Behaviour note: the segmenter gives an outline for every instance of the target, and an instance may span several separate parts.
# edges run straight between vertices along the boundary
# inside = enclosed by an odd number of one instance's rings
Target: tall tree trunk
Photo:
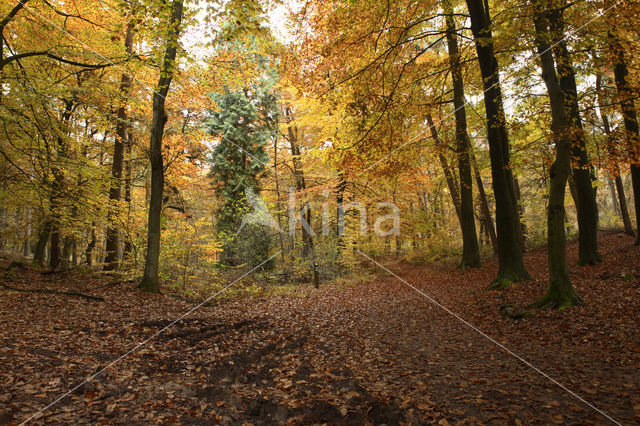
[[[510,165],[509,144],[501,92],[498,65],[495,55],[492,35],[490,27],[491,22],[487,3],[482,0],[466,0],[470,14],[472,31],[483,82],[485,108],[487,116],[487,131],[490,153],[492,176],[492,182],[496,205],[496,216],[499,268],[497,277],[488,288],[505,288],[513,282],[530,279],[530,275],[525,268],[522,256],[521,243],[518,237],[518,216],[513,184],[513,177]]]
[[[550,50],[550,44],[546,39],[548,35],[548,25],[544,11],[540,2],[546,0],[533,0],[536,42],[541,61],[543,79],[547,88],[551,107],[552,119],[552,129],[556,152],[556,157],[549,171],[550,181],[547,225],[548,229],[548,246],[549,286],[544,296],[532,306],[541,306],[552,305],[561,309],[583,302],[570,282],[566,257],[566,239],[564,225],[565,210],[564,206],[565,192],[571,165],[572,126],[565,107],[564,95],[556,73],[553,56]]]
[[[620,215],[623,221],[625,233],[629,235],[634,235],[630,217],[626,201],[623,184],[618,163],[619,158],[619,154],[611,133],[611,128],[609,119],[603,106],[602,73],[596,74],[596,92],[599,110],[603,123],[606,140],[606,146],[608,153],[612,158],[612,170],[613,178],[617,192],[617,199],[612,187],[612,193],[614,208]]]
[[[622,219],[622,215],[618,201],[615,184],[613,178],[612,180],[610,176],[607,179],[607,186],[608,184],[611,199],[611,203],[614,213]]]
[[[64,238],[61,263],[63,267],[68,267],[70,263],[72,252],[74,242],[74,238],[72,235],[68,235]]]
[[[298,135],[297,128],[291,124],[293,120],[292,114],[289,107],[285,107],[285,120],[288,125],[288,137],[291,151],[296,189],[297,193],[304,193],[306,190],[306,184],[304,174],[302,167],[301,155],[298,143]],[[313,249],[313,236],[308,232],[302,227],[303,246],[302,257],[309,257]],[[309,203],[305,201],[305,206],[300,212],[301,225],[305,221],[311,229],[311,207]]]
[[[274,141],[274,152],[273,161],[274,177],[276,193],[277,205],[277,209],[276,216],[278,225],[282,231],[283,229],[283,224],[282,215],[283,205],[281,197],[279,178],[278,171],[278,137]],[[281,253],[281,260],[284,265],[285,262],[285,246],[284,239],[285,237],[284,232],[279,232],[278,236]],[[288,273],[285,271],[285,278],[288,278]],[[276,128],[280,128],[278,124],[276,124]]]
[[[440,139],[431,114],[427,113],[426,117],[432,138],[433,138],[438,152],[439,161],[444,174],[448,189],[451,196],[455,211],[459,222],[462,228],[462,222],[460,196],[458,190],[458,184],[455,176],[446,158],[442,152],[445,146],[441,139]]]
[[[50,243],[50,248],[49,267],[53,269],[57,268],[60,264],[62,258],[61,253],[61,249],[60,245],[61,237],[59,223],[54,219],[51,230]]]
[[[179,33],[183,14],[183,0],[174,0],[173,2],[164,58],[161,68],[159,81],[153,96],[153,110],[150,140],[151,186],[151,191],[148,221],[147,249],[143,277],[139,287],[144,290],[154,292],[159,292],[159,263],[161,228],[162,203],[164,184],[164,167],[162,153],[162,141],[164,129],[167,119],[165,108],[165,101],[168,94],[175,67]]]
[[[559,6],[547,9],[553,51],[557,66],[560,86],[563,93],[565,106],[571,126],[573,141],[571,148],[573,160],[572,165],[572,173],[576,188],[577,196],[576,204],[579,230],[579,265],[594,265],[602,260],[598,250],[597,236],[598,226],[598,209],[596,199],[596,190],[592,183],[593,175],[586,148],[586,141],[579,110],[577,88],[575,74],[570,54],[567,46],[563,14],[562,10],[566,7],[566,0],[560,0]]]
[[[34,261],[42,266],[44,265],[45,261],[46,247],[50,236],[52,224],[52,220],[47,220],[44,224],[40,232],[36,245],[34,253]]]
[[[123,259],[128,259],[131,257],[133,250],[133,242],[130,234],[131,224],[132,198],[131,199],[132,177],[132,159],[133,133],[131,127],[128,127],[126,148],[125,175],[125,191],[124,198],[127,208],[127,229],[128,231],[124,246],[123,255]]]
[[[312,215],[310,202],[305,202],[304,208],[300,212],[301,225],[305,220],[308,226],[308,230],[302,227],[303,245],[303,250],[302,257],[309,257],[313,283],[315,288],[319,288],[319,268],[316,260],[311,219]],[[296,190],[301,193],[306,190],[306,184],[302,167],[301,155],[298,143],[298,133],[296,128],[292,125],[292,114],[290,108],[285,107],[285,119],[288,125],[288,136],[290,144],[293,163],[294,174],[296,183]]]
[[[85,252],[86,264],[90,267],[93,263],[93,251],[97,242],[96,232],[95,227],[95,222],[92,222],[89,234],[89,240]]]
[[[342,172],[338,170],[338,183],[336,189],[336,201],[337,205],[336,210],[336,218],[337,251],[338,258],[342,253],[345,248],[344,239],[345,222],[344,199],[344,192],[345,192],[347,183]]]
[[[468,267],[476,268],[481,266],[479,247],[475,225],[472,184],[472,177],[470,159],[470,143],[467,128],[464,91],[462,72],[457,41],[457,36],[451,0],[443,0],[445,10],[447,31],[446,35],[453,86],[453,102],[456,125],[456,146],[460,184],[460,219],[463,242],[463,252],[460,267],[464,269]]]
[[[50,195],[51,217],[51,226],[50,249],[49,267],[54,269],[59,266],[61,259],[61,249],[60,244],[61,238],[61,223],[62,209],[61,200],[65,185],[64,170],[56,164],[52,166],[53,181]],[[65,107],[61,115],[61,128],[60,132],[67,132],[69,122],[73,113],[75,102],[72,100],[64,100]],[[68,152],[68,148],[62,134],[58,134],[57,141],[58,158],[63,158],[67,156]]]
[[[521,243],[522,252],[526,252],[526,237],[527,231],[526,226],[524,222],[524,207],[521,195],[519,181],[515,175],[513,181],[514,188],[514,192],[516,199],[518,218],[518,236]]]
[[[128,94],[132,79],[125,71],[121,76],[119,91],[120,98],[120,105],[117,110],[116,134],[113,152],[113,159],[111,173],[112,176],[109,194],[109,199],[110,203],[108,217],[108,226],[106,232],[106,255],[104,267],[105,271],[113,270],[117,269],[118,264],[119,246],[119,232],[117,219],[119,210],[118,205],[120,201],[124,158],[124,147],[127,142],[128,122],[126,107],[126,98]],[[126,27],[125,43],[125,47],[128,54],[132,53],[133,33],[133,26],[130,22]]]
[[[640,133],[634,98],[635,94],[627,81],[628,71],[625,57],[625,53],[621,44],[617,37],[614,33],[609,32],[610,49],[613,57],[615,82],[617,89],[624,122],[627,145],[630,161],[630,167],[634,198],[637,234],[636,245],[640,245],[640,137]]]
[[[25,233],[23,250],[23,254],[26,258],[31,255],[31,242],[32,222],[31,224],[32,216],[32,208],[29,206],[25,206]]]
[[[484,189],[484,185],[475,156],[471,148],[470,154],[475,176],[476,184],[478,188],[483,216],[487,232],[491,242],[494,254],[498,253],[497,237],[496,236],[495,229],[487,197]]]

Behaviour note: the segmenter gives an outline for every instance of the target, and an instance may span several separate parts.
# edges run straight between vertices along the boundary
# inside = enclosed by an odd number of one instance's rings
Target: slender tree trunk
[[[278,172],[278,141],[277,137],[274,141],[274,156],[273,161],[274,177],[276,193],[277,205],[277,209],[276,216],[280,229],[283,230],[283,226],[282,213],[283,208],[280,190],[280,186]],[[284,239],[285,237],[283,232],[279,232],[278,236],[281,253],[281,260],[284,265],[285,259],[285,248]],[[278,124],[276,124],[276,128],[280,128]]]
[[[132,80],[128,73],[124,72],[121,76],[119,91],[121,98],[121,104],[117,111],[116,134],[114,145],[112,166],[111,173],[112,176],[109,194],[109,199],[110,203],[108,217],[108,226],[106,232],[106,255],[104,269],[106,271],[117,269],[118,264],[119,246],[119,233],[117,217],[119,212],[118,205],[120,200],[124,159],[124,147],[127,142],[128,122],[125,100],[129,92]],[[129,23],[126,28],[125,43],[125,47],[128,54],[132,53],[133,33],[133,25]]]
[[[305,220],[309,227],[309,233],[302,226],[303,246],[303,251],[302,256],[309,258],[312,270],[313,283],[315,288],[319,288],[319,268],[316,259],[311,219],[312,215],[310,203],[306,202],[300,213],[301,225]],[[292,114],[290,108],[285,107],[285,119],[288,125],[288,133],[292,156],[294,173],[296,184],[296,190],[301,193],[306,190],[306,184],[303,171],[300,150],[298,144],[298,135],[297,128],[291,125],[292,119]]]
[[[293,167],[296,186],[296,191],[303,194],[306,190],[306,184],[304,174],[302,167],[301,155],[298,143],[298,135],[297,128],[291,124],[293,120],[291,111],[289,107],[285,107],[285,120],[288,125],[288,136],[292,157]],[[309,257],[313,248],[313,238],[303,227],[302,231],[303,243],[302,257]],[[305,220],[311,229],[311,207],[309,203],[305,202],[305,206],[300,213],[301,224]]]
[[[547,8],[549,18],[550,32],[553,42],[552,47],[557,65],[560,86],[564,96],[565,108],[567,109],[574,140],[571,146],[573,160],[572,173],[576,188],[577,196],[577,211],[579,231],[579,265],[594,265],[602,260],[598,250],[597,238],[598,224],[598,209],[596,199],[596,191],[592,183],[593,175],[586,148],[586,141],[579,110],[577,88],[575,74],[570,54],[567,46],[563,15],[562,11],[566,4],[565,0],[561,0],[559,7]]]
[[[41,231],[37,241],[34,253],[34,261],[42,266],[43,266],[45,262],[46,248],[50,236],[52,224],[52,220],[47,220],[44,224]]]
[[[482,0],[466,0],[470,14],[472,31],[483,81],[485,108],[487,116],[487,130],[490,152],[492,175],[492,182],[496,205],[496,216],[499,268],[497,277],[488,288],[505,288],[513,282],[530,279],[530,275],[525,268],[522,256],[521,243],[518,237],[518,217],[510,161],[509,144],[501,93],[498,64],[495,55],[492,35],[490,27],[491,22],[487,3]]]
[[[610,49],[613,57],[615,81],[618,93],[625,129],[625,133],[630,162],[630,167],[634,199],[637,234],[636,245],[640,245],[640,138],[640,133],[634,98],[635,94],[627,81],[628,71],[625,57],[625,53],[621,44],[617,37],[614,33],[609,32]]]
[[[129,126],[126,146],[125,179],[125,191],[124,198],[127,209],[127,229],[128,231],[124,246],[123,258],[128,260],[131,256],[133,251],[133,242],[130,234],[131,230],[131,222],[132,200],[131,196],[132,178],[132,159],[133,133],[131,128]]]
[[[74,241],[74,240],[73,236],[67,235],[64,239],[63,245],[62,256],[61,264],[65,267],[67,267],[70,263],[70,258],[71,258]]]
[[[612,180],[610,176],[608,177],[607,178],[607,184],[608,186],[611,199],[611,205],[613,210],[615,214],[621,218],[622,218],[622,214],[620,210],[620,208],[617,197],[615,183],[613,179]]]
[[[544,11],[540,3],[546,0],[533,0],[534,14],[534,23],[536,34],[536,42],[541,61],[543,79],[547,88],[552,112],[552,129],[556,150],[556,158],[549,171],[550,181],[547,225],[548,229],[548,244],[549,286],[544,296],[532,306],[541,306],[552,305],[561,309],[583,302],[572,285],[569,276],[566,257],[566,239],[564,225],[565,210],[564,206],[565,192],[571,164],[571,150],[572,140],[571,123],[566,111],[564,97],[555,69],[553,56],[550,50],[550,43],[546,40],[548,33],[548,24],[546,20]]]
[[[456,29],[451,0],[443,0],[445,10],[447,31],[446,35],[453,86],[453,102],[456,125],[456,146],[460,184],[460,208],[461,229],[463,240],[463,252],[460,267],[464,269],[468,267],[476,268],[481,266],[479,247],[475,225],[472,184],[472,177],[470,159],[470,143],[467,128],[463,79],[458,46]]]
[[[476,184],[480,198],[482,211],[487,233],[491,242],[494,254],[498,253],[497,237],[496,236],[495,229],[487,197],[484,188],[484,184],[479,169],[476,158],[472,150],[470,150],[471,161],[473,166]]]
[[[49,266],[53,269],[57,268],[61,261],[61,249],[60,245],[61,239],[61,217],[63,212],[63,208],[61,204],[62,195],[65,184],[64,172],[57,164],[52,167],[53,180],[50,197],[51,215],[51,229]],[[73,112],[75,102],[72,100],[65,100],[65,107],[60,118],[62,131],[66,131]],[[68,153],[68,148],[66,142],[60,133],[57,138],[57,146],[58,156],[62,158],[66,157]]]
[[[518,218],[518,237],[521,243],[521,248],[524,253],[526,250],[526,237],[527,231],[526,226],[524,223],[524,207],[521,195],[519,181],[515,175],[513,181],[514,188],[514,192],[516,199]]]
[[[53,269],[57,268],[60,264],[62,258],[61,253],[60,243],[61,237],[60,230],[58,222],[54,219],[51,230],[50,243],[50,248],[49,267]]]
[[[609,119],[603,106],[602,74],[598,73],[596,76],[596,92],[599,110],[603,123],[606,140],[606,146],[608,154],[612,157],[611,161],[612,167],[613,180],[615,185],[611,185],[614,210],[622,217],[625,232],[629,235],[634,235],[625,195],[623,183],[620,174],[620,169],[618,163],[620,156],[614,141],[613,140]],[[617,198],[614,190],[614,186],[617,191]]]
[[[77,246],[78,246],[76,237],[75,239],[74,237],[72,241],[71,253],[71,257],[72,257],[71,261],[73,266],[77,266],[78,264],[78,255]]]
[[[455,176],[446,158],[442,152],[445,146],[439,137],[432,117],[430,113],[427,113],[426,117],[428,125],[429,126],[431,135],[434,140],[436,147],[439,151],[438,155],[439,159],[452,200],[459,222],[462,228],[462,222],[460,196],[458,190],[458,184]]]
[[[623,182],[621,176],[617,175],[614,180],[616,191],[617,189],[617,199],[619,203],[619,210],[623,220],[624,229],[626,234],[631,235],[635,235],[631,222],[628,210],[624,188]],[[616,201],[614,198],[614,202]]]
[[[345,248],[344,239],[345,222],[344,199],[344,193],[346,189],[346,181],[342,172],[338,170],[338,183],[336,189],[336,198],[337,208],[336,215],[336,226],[337,242],[336,244],[337,248],[338,256],[340,256]]]
[[[93,251],[97,242],[97,239],[95,229],[95,222],[93,222],[89,233],[90,235],[87,247],[85,251],[86,264],[90,267],[93,263]]]
[[[32,224],[31,222],[32,218],[32,208],[29,206],[25,206],[25,233],[23,250],[23,254],[26,258],[31,255],[31,236]]]
[[[162,201],[164,185],[164,167],[162,153],[162,142],[164,129],[167,119],[165,108],[165,99],[168,94],[176,63],[175,61],[177,52],[179,31],[183,15],[183,0],[173,0],[165,53],[160,72],[160,76],[157,87],[153,95],[153,110],[150,140],[151,186],[151,191],[148,221],[148,229],[147,248],[144,273],[139,288],[148,291],[159,292],[159,263],[161,228]]]

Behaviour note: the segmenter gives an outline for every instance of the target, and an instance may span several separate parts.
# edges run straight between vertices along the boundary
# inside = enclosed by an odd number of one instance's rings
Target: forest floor
[[[540,310],[535,317],[519,320],[503,319],[499,306],[512,303],[524,305],[542,296],[546,285],[546,250],[529,250],[524,259],[535,280],[516,284],[504,291],[484,291],[496,272],[496,260],[487,260],[482,270],[456,271],[432,265],[410,265],[400,262],[385,265],[392,271],[451,311],[446,311],[399,280],[386,274],[374,282],[349,286],[327,285],[318,290],[306,287],[295,292],[226,302],[199,308],[33,418],[30,423],[103,424],[262,424],[283,423],[306,424],[469,424],[488,423],[535,424],[611,424],[602,413],[623,424],[640,423],[640,250],[626,234],[610,233],[599,236],[604,262],[596,266],[576,267],[577,243],[568,245],[572,280],[587,304],[558,313]],[[70,295],[0,290],[0,424],[23,422],[192,308],[194,304],[164,295],[144,294],[130,285],[109,285],[109,281],[68,272],[44,275],[36,269],[16,267],[0,281],[5,286],[23,289],[54,289],[100,296],[103,302]],[[460,317],[483,332],[484,336],[461,321]]]

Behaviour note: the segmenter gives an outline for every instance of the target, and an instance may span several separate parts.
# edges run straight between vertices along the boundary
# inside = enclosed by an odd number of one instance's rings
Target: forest
[[[1,0],[0,17],[0,424],[387,424],[631,424],[640,421],[640,128],[638,115],[640,100],[640,3],[629,0]]]

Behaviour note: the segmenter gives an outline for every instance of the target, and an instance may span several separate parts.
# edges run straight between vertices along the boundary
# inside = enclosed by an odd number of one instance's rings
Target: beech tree
[[[165,108],[165,102],[175,70],[178,41],[183,14],[183,0],[174,0],[172,3],[166,41],[166,48],[160,71],[160,77],[153,95],[153,114],[150,139],[151,191],[148,219],[147,246],[144,273],[139,287],[144,290],[154,292],[159,292],[159,264],[162,209],[164,184],[163,137],[164,129],[167,119]]]
[[[464,85],[457,41],[456,27],[450,0],[444,0],[443,4],[446,15],[447,42],[453,87],[453,103],[456,125],[456,150],[458,158],[458,174],[460,178],[460,222],[463,240],[463,249],[461,267],[480,267],[480,255],[474,217],[471,164],[470,157],[471,146],[467,129],[466,104],[464,93]]]
[[[487,117],[487,133],[490,150],[492,182],[496,203],[496,222],[499,268],[497,277],[489,288],[505,288],[513,282],[531,279],[522,260],[522,246],[519,237],[519,219],[513,183],[513,176],[510,166],[510,150],[502,99],[498,65],[494,50],[491,27],[491,19],[487,4],[481,0],[466,0],[471,20],[471,25],[484,87],[484,100]]]
[[[550,103],[552,120],[551,129],[555,147],[556,157],[549,170],[550,183],[549,188],[549,200],[547,209],[549,284],[546,294],[533,306],[545,306],[550,304],[556,306],[561,310],[570,306],[583,303],[571,283],[568,272],[566,256],[565,217],[564,199],[571,162],[571,148],[573,139],[572,124],[565,106],[565,95],[560,84],[550,42],[548,41],[549,27],[544,6],[545,0],[532,0],[535,32],[535,39],[542,69],[542,76],[546,86]]]

